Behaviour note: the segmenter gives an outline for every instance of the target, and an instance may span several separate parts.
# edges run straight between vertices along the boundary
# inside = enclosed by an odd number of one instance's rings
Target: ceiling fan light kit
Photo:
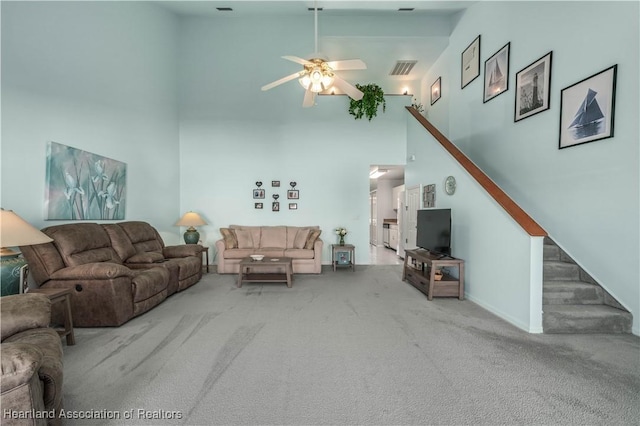
[[[313,58],[307,60],[294,56],[283,56],[284,59],[303,65],[303,70],[277,80],[262,87],[262,91],[268,90],[292,80],[297,79],[305,91],[303,102],[303,107],[310,107],[314,105],[316,95],[333,87],[338,89],[353,99],[358,100],[362,99],[363,93],[357,88],[338,76],[335,71],[366,69],[366,65],[362,60],[358,59],[335,61],[328,61],[316,53]],[[318,52],[317,20],[317,12],[319,9],[314,7],[315,37],[315,51]]]

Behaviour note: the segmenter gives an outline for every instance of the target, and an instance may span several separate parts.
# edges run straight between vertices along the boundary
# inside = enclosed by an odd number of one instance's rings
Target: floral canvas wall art
[[[82,150],[54,142],[49,142],[47,147],[46,174],[46,220],[121,220],[125,219],[126,197],[126,163],[115,160]]]

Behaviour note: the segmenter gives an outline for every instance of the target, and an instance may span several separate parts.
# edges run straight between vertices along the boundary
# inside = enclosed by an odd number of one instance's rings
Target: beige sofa
[[[240,261],[252,254],[260,254],[272,257],[288,257],[292,258],[293,273],[321,273],[323,241],[319,238],[321,231],[318,226],[299,227],[293,226],[248,226],[232,225],[228,228],[221,228],[222,239],[216,241],[217,257],[217,269],[219,274],[232,273],[238,273]]]

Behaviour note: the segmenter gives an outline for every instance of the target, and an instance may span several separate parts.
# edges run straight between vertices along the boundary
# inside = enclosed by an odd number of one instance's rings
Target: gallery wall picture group
[[[461,61],[461,87],[462,89],[474,80],[480,75],[480,35],[478,35],[476,39],[472,41],[470,45],[462,52]]]
[[[508,90],[509,62],[509,57],[510,43],[509,42],[488,59],[485,61],[484,90],[484,97],[483,102],[487,102],[492,99]]]
[[[531,116],[543,111],[549,109],[551,81],[552,51],[545,55],[524,68],[516,74],[515,107],[515,113],[514,120],[515,122]]]
[[[613,137],[614,131],[614,114],[617,64],[565,88],[561,92],[560,115],[560,130],[559,149],[565,148],[589,142]]]
[[[266,192],[264,188],[262,188],[263,182],[258,180],[255,184],[257,188],[253,189],[253,200],[263,200],[266,196]],[[292,181],[290,183],[291,189],[287,190],[287,199],[294,200],[299,200],[299,191],[296,187],[298,182]],[[272,211],[276,212],[280,212],[280,203],[278,200],[280,196],[278,193],[274,193],[270,196],[273,198],[272,207]],[[254,202],[254,209],[259,210],[264,210],[264,202]],[[271,183],[271,188],[280,188],[280,181],[273,180]],[[298,203],[289,203],[289,210],[298,210]]]
[[[614,115],[617,69],[617,64],[605,69],[563,89],[560,98],[559,149],[613,137],[614,133]],[[516,84],[514,108],[514,123],[544,111],[550,109],[552,63],[553,51],[550,51],[516,73]],[[510,41],[485,61],[484,69],[483,104],[507,91],[509,87]],[[480,34],[476,39],[462,52],[461,65],[461,90],[480,75]],[[441,97],[441,76],[431,86],[431,106]]]

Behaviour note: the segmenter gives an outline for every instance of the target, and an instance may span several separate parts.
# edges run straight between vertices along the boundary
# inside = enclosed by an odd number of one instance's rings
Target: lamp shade
[[[12,211],[8,210],[0,209],[0,247],[4,248],[20,246],[33,245],[54,241],[45,234],[34,227]]]
[[[192,227],[206,225],[207,223],[199,216],[201,215],[191,211],[184,214],[178,222],[176,222],[175,226],[185,226]]]

